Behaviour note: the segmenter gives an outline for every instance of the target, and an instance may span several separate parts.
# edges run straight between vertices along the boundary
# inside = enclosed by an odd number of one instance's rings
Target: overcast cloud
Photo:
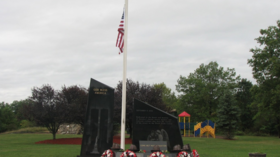
[[[46,83],[50,84],[56,89],[60,89],[62,85],[80,85],[88,87],[91,77],[112,87],[116,87],[117,83],[122,80],[123,56],[118,54],[118,50],[115,46],[117,35],[117,30],[123,10],[124,0],[69,0],[65,1],[57,0],[10,0],[8,1],[0,1],[0,102],[11,102],[24,99],[31,95],[31,88],[35,86],[39,87]],[[235,68],[237,74],[255,83],[252,74],[252,69],[247,64],[247,60],[253,55],[248,51],[258,45],[254,39],[260,36],[259,30],[276,25],[276,21],[280,19],[280,0],[237,0],[233,1],[223,0],[145,0],[139,1],[129,0],[128,23],[128,40],[127,77],[135,81],[151,84],[163,82],[175,92],[175,86],[180,75],[187,76],[203,63],[207,64],[211,61],[217,61],[219,65],[225,68]]]

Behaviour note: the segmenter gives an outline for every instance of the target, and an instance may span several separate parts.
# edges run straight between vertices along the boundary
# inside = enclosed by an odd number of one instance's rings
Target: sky
[[[123,77],[123,56],[115,46],[118,33],[117,31],[122,15],[125,0],[69,0],[65,1],[59,0],[10,0],[8,1],[0,1],[0,102],[11,103],[16,100],[22,100],[31,96],[31,88],[40,87],[44,84],[49,84],[59,91],[62,86],[80,85],[88,88],[91,77],[114,88]],[[128,19],[128,29],[127,78],[146,84],[164,83],[175,92],[177,81],[181,75],[186,77],[193,72],[202,64],[207,64],[212,61],[216,61],[221,67],[235,69],[237,75],[256,83],[252,75],[252,68],[246,63],[252,56],[250,49],[260,46],[254,39],[260,36],[259,29],[265,29],[269,26],[276,26],[276,21],[280,19],[280,0],[237,0],[233,1],[225,0],[138,0],[129,0]]]

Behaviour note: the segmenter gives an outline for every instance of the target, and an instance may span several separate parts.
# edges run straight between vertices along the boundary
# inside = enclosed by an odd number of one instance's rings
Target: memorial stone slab
[[[133,126],[132,143],[138,147],[136,148],[140,148],[139,145],[139,141],[167,141],[167,148],[169,152],[172,151],[173,147],[178,144],[182,147],[183,143],[181,135],[179,128],[178,118],[168,113],[148,104],[136,99],[134,99],[133,114]]]
[[[100,157],[103,152],[111,147],[113,143],[113,123],[114,101],[114,89],[108,86],[93,79],[91,79],[90,83],[88,100],[84,130],[81,149],[80,157]]]

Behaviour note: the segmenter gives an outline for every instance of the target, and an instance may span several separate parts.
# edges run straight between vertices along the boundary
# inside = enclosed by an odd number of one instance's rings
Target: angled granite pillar
[[[113,124],[114,102],[114,89],[108,86],[93,79],[91,79],[90,83],[88,100],[84,130],[81,149],[80,157],[100,157],[103,152],[111,147],[113,142]]]
[[[174,146],[179,144],[182,148],[183,147],[183,143],[182,138],[179,127],[178,118],[168,113],[148,104],[136,99],[134,99],[133,114],[133,126],[132,143],[139,149],[141,149],[141,145],[140,145],[139,141],[166,141],[168,151],[172,151]]]

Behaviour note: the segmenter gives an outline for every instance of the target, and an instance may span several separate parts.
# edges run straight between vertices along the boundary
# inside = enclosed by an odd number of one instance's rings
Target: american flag
[[[124,11],[120,22],[120,24],[118,30],[119,34],[118,32],[118,35],[116,43],[116,47],[119,47],[120,51],[119,54],[122,53],[123,53],[124,41],[124,19],[125,21],[124,16],[125,12]]]

